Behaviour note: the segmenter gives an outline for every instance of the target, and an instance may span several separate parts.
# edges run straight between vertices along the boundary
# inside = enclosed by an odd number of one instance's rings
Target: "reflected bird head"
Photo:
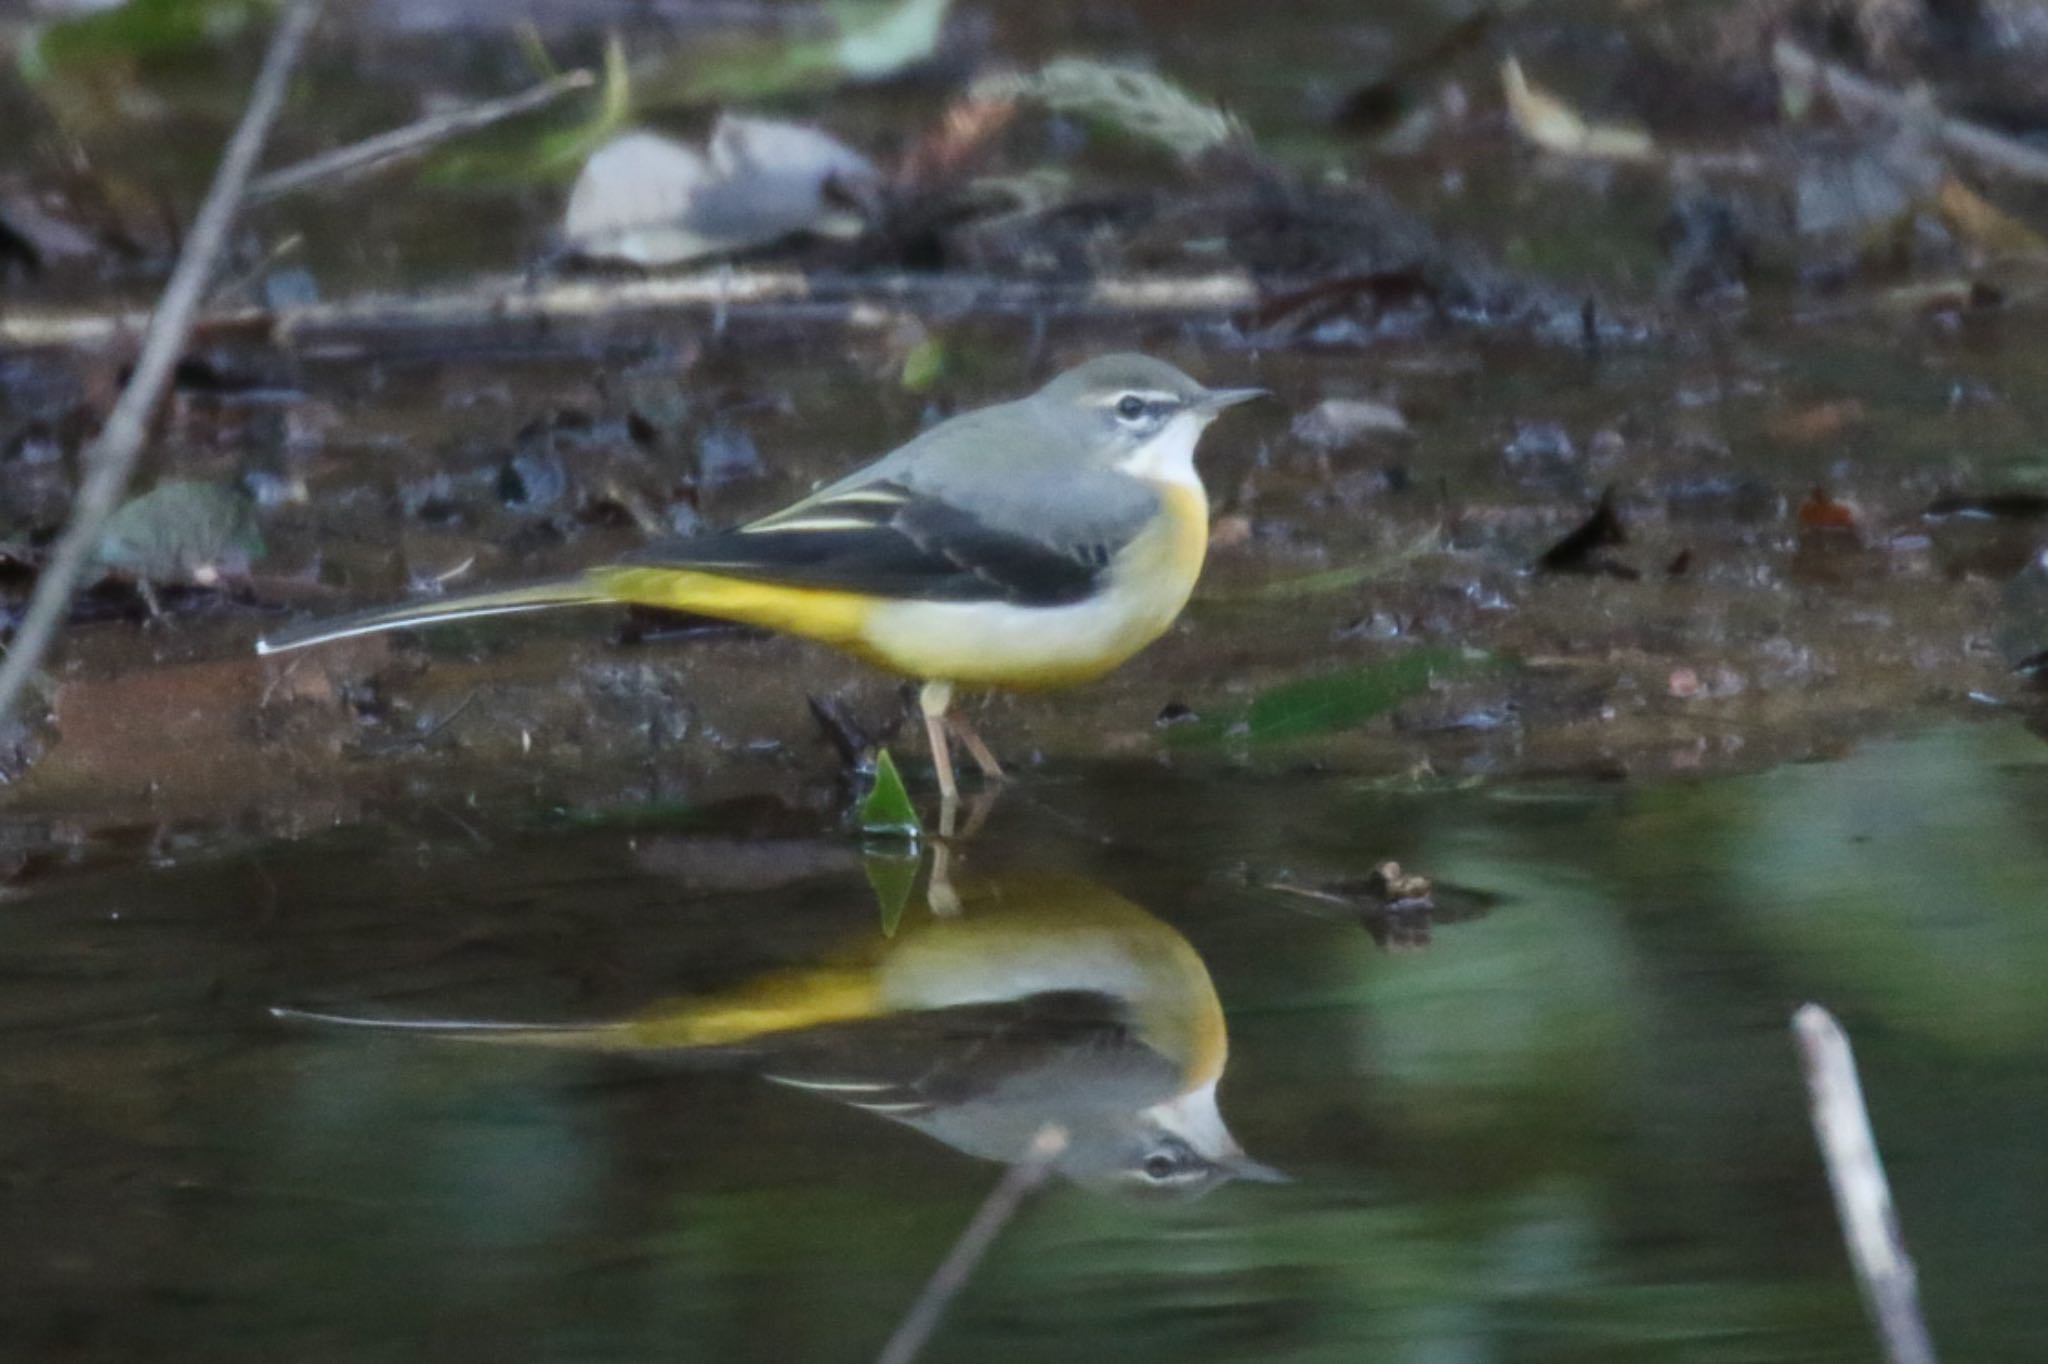
[[[1249,1158],[1224,1125],[1216,1100],[1213,1082],[1147,1108],[1107,1131],[1105,1141],[1091,1142],[1089,1132],[1076,1133],[1060,1169],[1076,1182],[1104,1192],[1128,1194],[1151,1199],[1180,1200],[1196,1198],[1234,1179],[1274,1183],[1289,1182],[1286,1174]]]

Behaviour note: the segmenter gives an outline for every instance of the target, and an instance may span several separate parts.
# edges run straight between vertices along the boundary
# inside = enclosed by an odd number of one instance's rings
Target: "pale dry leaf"
[[[586,164],[570,197],[563,233],[571,249],[587,258],[660,266],[762,246],[804,232],[833,236],[858,235],[875,205],[881,176],[868,160],[821,131],[801,125],[727,115],[715,126],[706,152],[645,131],[627,133],[600,148]]]
[[[710,157],[715,177],[702,199],[699,212],[712,230],[725,226],[736,235],[778,227],[782,235],[799,229],[842,238],[858,235],[878,201],[880,174],[868,159],[822,131],[805,125],[728,115],[721,118],[711,134]]]
[[[564,236],[574,249],[588,256],[647,265],[683,259],[712,250],[682,225],[694,197],[711,174],[707,160],[693,148],[649,132],[629,132],[600,147],[587,161],[572,190],[564,221]]]
[[[2038,232],[1979,195],[1953,175],[1943,179],[1936,192],[1934,206],[1943,223],[1960,239],[1988,255],[2005,258],[2040,258],[2048,255],[2048,241]]]
[[[1655,142],[1645,130],[1617,123],[1589,122],[1561,98],[1529,82],[1515,57],[1509,56],[1502,62],[1501,77],[1510,117],[1518,131],[1533,144],[1558,154],[1587,159],[1641,162],[1657,158]]]
[[[1386,403],[1368,399],[1331,397],[1326,399],[1293,421],[1290,434],[1310,445],[1322,449],[1332,449],[1356,443],[1373,436],[1403,436],[1411,430],[1398,408]]]

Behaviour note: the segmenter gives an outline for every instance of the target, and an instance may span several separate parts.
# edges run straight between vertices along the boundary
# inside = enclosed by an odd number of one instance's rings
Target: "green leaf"
[[[1292,680],[1263,693],[1244,704],[1167,732],[1172,746],[1201,746],[1228,742],[1259,743],[1282,742],[1358,726],[1390,710],[1403,701],[1427,689],[1436,679],[1470,673],[1495,662],[1490,655],[1451,648],[1421,648],[1360,668]]]
[[[1237,118],[1195,96],[1155,73],[1139,68],[1085,58],[1059,58],[1034,72],[1019,74],[1006,72],[981,79],[970,88],[970,96],[985,99],[1021,99],[1035,101],[1053,112],[1115,128],[1130,137],[1164,147],[1185,162],[1192,162],[1208,151],[1235,143],[1248,144],[1249,135]]]
[[[893,937],[914,888],[922,860],[917,853],[885,853],[871,850],[864,856],[864,868],[868,881],[877,901],[882,931],[885,937]]]
[[[908,393],[921,394],[928,392],[943,376],[947,367],[946,347],[938,338],[927,336],[912,347],[905,358],[902,370],[901,385]]]
[[[935,52],[951,0],[902,0],[898,3],[860,4],[842,0],[828,9],[841,31],[834,53],[835,64],[841,73],[859,80],[882,80],[930,58]]]
[[[264,13],[275,8],[275,0],[132,0],[115,8],[65,19],[36,30],[20,45],[17,68],[28,82],[77,74],[86,67],[112,60],[176,55],[207,49],[233,40]]]
[[[569,127],[556,126],[544,113],[513,121],[496,133],[467,139],[435,159],[421,177],[426,184],[446,188],[488,188],[570,178],[590,156],[625,128],[633,110],[632,80],[622,45],[615,35],[607,43],[598,100],[584,121]]]
[[[952,0],[883,0],[879,3],[842,2],[826,7],[830,32],[781,40],[730,38],[700,43],[641,73],[649,102],[656,105],[753,104],[828,90],[849,81],[880,82],[932,57]]]
[[[879,753],[873,784],[858,813],[863,834],[903,838],[915,841],[922,832],[917,814],[891,756],[886,748]]]
[[[828,89],[838,82],[830,44],[813,40],[788,44],[730,40],[682,52],[641,75],[641,86],[647,90],[649,103],[656,107],[758,104],[796,93],[812,93]]]

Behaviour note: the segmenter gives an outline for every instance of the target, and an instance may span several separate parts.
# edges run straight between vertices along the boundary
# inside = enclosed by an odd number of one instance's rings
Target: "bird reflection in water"
[[[739,1064],[772,1081],[901,1123],[973,1157],[1008,1163],[1021,1160],[1039,1129],[1056,1123],[1068,1138],[1053,1168],[1078,1183],[1098,1189],[1192,1196],[1235,1178],[1274,1181],[1285,1177],[1247,1157],[1224,1123],[1216,1098],[1229,1051],[1223,1011],[1204,963],[1185,937],[1157,917],[1095,882],[1070,875],[957,881],[957,910],[939,915],[915,906],[888,936],[873,931],[830,958],[761,975],[725,991],[672,999],[624,1020],[565,1025],[439,1020],[392,1020],[278,1009],[279,1018],[400,1031],[460,1040]]]

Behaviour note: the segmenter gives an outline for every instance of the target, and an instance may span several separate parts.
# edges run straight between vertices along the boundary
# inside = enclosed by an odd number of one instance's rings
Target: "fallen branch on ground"
[[[208,315],[197,324],[203,331],[267,334],[279,344],[309,347],[375,333],[529,324],[540,330],[556,324],[667,311],[704,310],[725,318],[748,316],[834,320],[850,326],[887,326],[906,312],[1075,315],[1114,313],[1181,315],[1240,312],[1259,303],[1263,287],[1244,272],[1225,272],[1196,276],[1130,276],[1071,282],[960,275],[829,276],[790,270],[736,270],[722,267],[689,274],[627,279],[560,280],[531,284],[522,279],[493,278],[468,289],[435,294],[375,295],[277,310],[245,309]],[[17,310],[0,318],[0,346],[41,347],[101,344],[132,333],[144,319],[131,313],[70,313]],[[1285,280],[1264,282],[1265,290],[1295,287]]]
[[[1942,112],[1926,100],[1888,89],[1836,64],[1823,61],[1786,39],[1775,42],[1772,57],[1782,80],[1803,82],[1823,90],[1840,107],[1882,114],[1905,123],[1924,127],[1950,152],[1973,159],[1987,168],[2033,180],[2048,181],[2048,153],[1978,124]]]
[[[1794,1013],[1792,1026],[1804,1063],[1812,1119],[1862,1297],[1890,1364],[1935,1364],[1935,1352],[1919,1308],[1915,1270],[1905,1247],[1864,1102],[1849,1041],[1836,1019],[1823,1007],[1808,1002]]]
[[[154,313],[149,317],[137,363],[99,435],[85,451],[84,474],[69,520],[37,582],[28,609],[0,668],[0,720],[10,715],[29,677],[40,663],[68,609],[71,596],[98,545],[104,523],[122,499],[157,406],[169,382],[205,290],[221,254],[248,179],[282,103],[292,73],[320,7],[320,0],[295,0],[282,14],[245,108]]]

